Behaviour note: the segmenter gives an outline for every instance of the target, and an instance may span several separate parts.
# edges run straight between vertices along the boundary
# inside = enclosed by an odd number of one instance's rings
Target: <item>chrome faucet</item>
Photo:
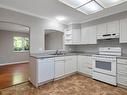
[[[56,56],[58,54],[59,50],[56,50]]]

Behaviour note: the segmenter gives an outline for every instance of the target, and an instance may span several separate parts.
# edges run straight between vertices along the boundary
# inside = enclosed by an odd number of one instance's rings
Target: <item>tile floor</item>
[[[127,95],[127,90],[122,88],[116,87],[103,83],[81,75],[76,74],[74,75],[73,75],[69,77],[53,82],[47,84],[39,87],[40,88],[34,88],[31,84],[27,82],[28,83],[24,83],[19,85],[14,86],[4,89],[0,90],[0,95]]]

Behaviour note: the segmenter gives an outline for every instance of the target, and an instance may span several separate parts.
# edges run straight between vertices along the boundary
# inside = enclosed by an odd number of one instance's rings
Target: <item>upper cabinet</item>
[[[80,32],[81,34],[81,30],[79,29],[69,29],[71,30],[66,29],[65,32],[64,38],[65,44],[79,44],[80,42],[80,37],[81,39],[80,35],[81,36]]]
[[[112,38],[119,38],[119,33],[120,27],[118,19],[117,21],[113,21],[111,22],[105,23],[98,25],[97,26],[97,39],[101,39]]]
[[[80,28],[78,25],[78,27],[74,27],[70,28],[65,31],[65,35],[64,40],[65,38],[65,44],[71,44],[69,45],[76,44],[74,45],[85,44],[97,44],[97,39],[109,39],[118,38],[120,39],[120,43],[127,43],[127,19],[122,19],[124,20],[118,20],[106,23],[100,24],[95,26],[83,27]]]
[[[79,29],[72,29],[72,40],[73,44],[81,43],[80,42],[81,34],[81,30]]]
[[[120,31],[119,26],[119,21],[115,21],[107,23],[107,34],[119,34],[119,29]]]
[[[105,23],[103,24],[97,25],[97,35],[105,35],[107,32],[107,24]]]
[[[90,27],[86,27],[81,29],[81,44],[97,44],[96,33],[96,26],[92,26]]]
[[[127,19],[122,19],[124,20],[120,20],[120,43],[127,43]]]

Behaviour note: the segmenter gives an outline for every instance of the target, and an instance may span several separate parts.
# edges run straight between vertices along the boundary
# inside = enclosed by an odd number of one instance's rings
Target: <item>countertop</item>
[[[31,54],[31,57],[33,57],[37,59],[49,58],[56,57],[70,56],[80,55],[89,56],[95,55],[99,53],[84,52],[74,52],[72,53],[66,53],[62,55],[54,55],[46,53],[41,53],[35,54]],[[118,58],[123,59],[127,59],[127,55],[123,55],[116,58],[120,59]]]
[[[62,55],[54,55],[46,53],[41,53],[35,54],[31,54],[30,57],[35,57],[33,58],[39,59],[48,58],[57,57],[70,56],[78,55],[91,56],[96,54],[98,53],[94,53],[84,52],[76,52],[74,53],[66,53]]]
[[[127,59],[127,55],[123,54],[123,55],[116,58],[120,59]]]

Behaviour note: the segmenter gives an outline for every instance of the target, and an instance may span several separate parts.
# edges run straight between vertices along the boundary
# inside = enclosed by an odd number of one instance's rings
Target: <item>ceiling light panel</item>
[[[95,0],[105,8],[108,8],[122,3],[127,1],[127,0]]]
[[[66,19],[64,16],[58,16],[56,18],[58,21],[62,21]]]
[[[73,8],[76,8],[82,6],[82,5],[87,3],[91,1],[92,0],[58,0],[61,2]]]
[[[94,1],[90,1],[92,2],[88,3],[81,7],[76,10],[78,10],[88,15],[91,14],[98,12],[104,9],[98,4]]]

